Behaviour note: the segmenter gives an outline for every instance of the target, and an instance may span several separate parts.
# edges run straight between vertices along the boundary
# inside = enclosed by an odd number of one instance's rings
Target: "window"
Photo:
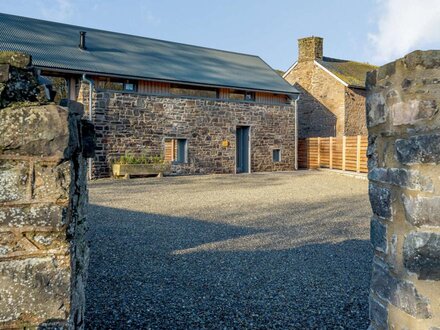
[[[231,90],[229,94],[229,99],[235,100],[248,101],[255,101],[255,93],[253,92],[237,90]]]
[[[165,161],[170,161],[176,163],[187,163],[187,139],[165,139]]]
[[[195,97],[214,98],[212,99],[218,98],[218,89],[214,88],[202,87],[176,84],[172,84],[170,88],[170,93],[173,95],[184,96]]]
[[[129,91],[133,91],[134,93],[135,89],[135,85],[132,83],[125,83],[124,86],[124,90]]]
[[[100,78],[102,79],[96,81],[97,88],[100,89],[107,90],[120,91],[135,92],[136,90],[136,86],[135,82],[128,80],[123,81],[121,80],[114,80],[109,78],[105,79],[106,78]]]
[[[281,162],[281,150],[279,149],[273,149],[273,162]]]

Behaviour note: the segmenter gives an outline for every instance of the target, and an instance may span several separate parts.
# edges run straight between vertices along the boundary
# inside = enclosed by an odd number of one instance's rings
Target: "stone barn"
[[[300,138],[318,137],[367,135],[365,108],[366,87],[365,89],[366,72],[376,69],[374,65],[347,60],[337,59],[323,56],[323,39],[319,37],[309,37],[298,40],[298,59],[283,76],[291,84],[301,91],[301,97],[298,103],[298,134]]]
[[[87,113],[95,124],[97,137],[97,151],[91,167],[91,176],[96,178],[109,176],[111,163],[127,153],[146,156],[163,157],[172,164],[172,172],[180,174],[238,173],[244,172],[293,170],[295,161],[295,112],[294,101],[299,91],[283,79],[259,57],[255,56],[106,31],[51,22],[4,14],[0,14],[0,50],[24,51],[32,56],[34,67],[39,70],[40,75],[50,80],[55,101],[66,103],[70,100],[78,100],[86,105]]]

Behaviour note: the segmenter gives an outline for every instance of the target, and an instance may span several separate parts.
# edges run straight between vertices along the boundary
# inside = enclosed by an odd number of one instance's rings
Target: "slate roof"
[[[339,78],[346,83],[351,87],[365,88],[366,73],[373,70],[377,68],[376,66],[365,63],[356,62],[347,60],[336,59],[327,57],[323,57],[322,61],[321,59],[316,59],[316,63],[317,62]]]
[[[258,56],[236,53],[166,41],[106,31],[34,19],[0,13],[0,50],[15,50],[31,54],[36,67],[71,71],[82,73],[91,73],[127,77],[139,79],[165,81],[266,91],[285,94],[298,93],[296,89],[279,76],[275,71]],[[86,51],[78,48],[80,31],[86,31]]]

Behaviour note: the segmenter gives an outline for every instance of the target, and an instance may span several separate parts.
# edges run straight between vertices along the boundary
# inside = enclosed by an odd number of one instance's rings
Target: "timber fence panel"
[[[319,138],[308,138],[308,168],[319,168]]]
[[[308,168],[308,143],[307,139],[298,139],[298,167],[301,168]]]
[[[366,153],[368,145],[368,136],[345,136],[341,137],[318,137],[298,140],[298,162],[299,168],[327,168],[340,170],[353,171],[360,173],[364,173],[368,172],[367,163],[367,157]]]
[[[320,138],[319,160],[320,160],[319,166],[325,168],[330,168],[330,138]]]

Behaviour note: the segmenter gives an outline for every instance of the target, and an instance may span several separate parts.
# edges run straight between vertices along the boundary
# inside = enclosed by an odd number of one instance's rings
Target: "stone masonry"
[[[188,164],[172,164],[172,171],[176,174],[211,174],[234,173],[236,152],[235,143],[236,126],[250,126],[251,172],[293,170],[295,153],[294,146],[294,105],[273,105],[245,102],[234,102],[203,99],[196,99],[102,91],[93,91],[93,121],[96,127],[97,145],[96,155],[93,164],[93,178],[109,176],[111,162],[127,152],[135,154],[164,155],[165,138],[185,138],[188,142]],[[79,94],[79,101],[87,105],[88,85],[83,84]],[[273,162],[271,151],[276,148],[281,150],[281,162]],[[222,144],[226,141],[227,145]]]
[[[370,309],[371,329],[440,329],[440,126],[440,51],[416,51],[392,63],[386,65],[368,74],[367,118],[369,134],[369,145],[368,152],[369,162],[370,198],[373,214],[371,221],[371,242],[375,251],[373,266],[370,296]]]
[[[310,37],[298,39],[298,60],[295,66],[284,78],[296,88],[301,91],[301,97],[298,103],[298,134],[300,138],[317,137],[367,135],[365,115],[365,90],[360,88],[348,87],[343,84],[315,63],[315,60],[323,60],[323,39],[319,37]]]
[[[82,120],[83,108],[79,103],[72,103],[69,109],[50,104],[38,104],[41,87],[35,87],[35,76],[22,76],[12,84],[8,80],[12,76],[7,73],[4,84],[21,85],[19,94],[9,93],[7,107],[0,109],[0,329],[84,329],[84,289],[88,260],[88,250],[85,242],[86,220],[85,208],[87,201],[86,166],[85,157],[93,156],[93,126]],[[13,54],[6,64],[12,72],[31,70],[31,58],[24,54],[24,65],[15,63]],[[3,64],[6,60],[5,54],[0,54]]]

